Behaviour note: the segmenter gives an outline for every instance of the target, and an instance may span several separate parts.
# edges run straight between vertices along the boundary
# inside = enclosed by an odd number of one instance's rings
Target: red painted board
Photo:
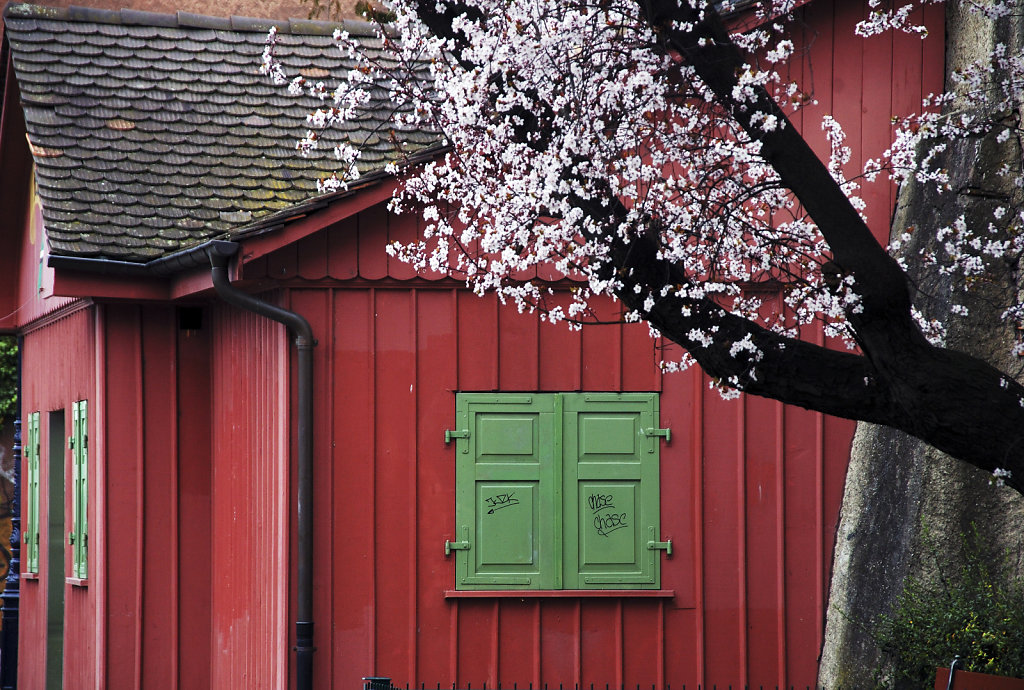
[[[457,665],[457,673],[454,681],[459,688],[480,687],[485,683],[493,687],[497,684],[498,632],[500,624],[498,600],[476,599],[458,600],[458,634],[455,658]]]
[[[529,391],[538,389],[538,380],[539,338],[538,334],[539,316],[536,312],[532,313],[527,312],[519,313],[515,305],[510,302],[498,307],[498,317],[499,388],[504,391]]]
[[[703,589],[704,611],[705,682],[709,684],[744,686],[747,680],[745,579],[746,573],[744,522],[743,510],[745,486],[743,455],[741,406],[735,401],[722,400],[717,390],[702,391],[704,400],[703,434],[704,446],[703,469],[704,518],[703,525]]]
[[[835,3],[818,1],[810,4],[804,8],[808,28],[805,34],[809,49],[805,59],[801,86],[814,100],[801,109],[801,134],[822,161],[827,161],[830,149],[821,127],[822,116],[833,113],[833,75],[834,19]]]
[[[785,685],[784,660],[784,602],[780,601],[780,589],[783,579],[782,544],[783,524],[781,487],[782,459],[782,443],[781,432],[782,404],[753,396],[744,396],[742,403],[745,407],[745,426],[744,430],[746,495],[745,518],[747,577],[746,587],[749,678],[758,685]]]
[[[488,391],[497,389],[499,366],[497,346],[499,340],[497,314],[498,302],[493,293],[481,298],[465,291],[457,292],[458,346],[457,360],[459,373],[458,382],[458,391]]]
[[[375,417],[373,291],[366,289],[336,290],[330,324],[324,324],[323,345],[330,348],[334,362],[344,364],[333,368],[332,395],[338,400],[333,409],[331,462],[335,469],[332,485],[332,519],[335,526],[353,525],[371,535],[376,528],[375,481],[374,463],[376,436],[373,432]],[[347,530],[334,528],[332,532],[331,566],[335,593],[332,612],[334,648],[329,651],[333,658],[335,686],[355,685],[363,676],[389,671],[376,665],[376,644],[372,633],[377,595],[375,579],[376,548],[374,539],[353,539]]]
[[[138,517],[143,513],[138,489],[142,476],[142,407],[140,397],[142,384],[140,316],[137,307],[109,305],[105,310],[106,362],[106,378],[107,420],[118,420],[109,424],[106,431],[107,463],[119,471],[107,473],[106,498],[107,559],[118,566],[108,569],[107,582],[108,590],[119,595],[108,599],[107,620],[107,686],[113,689],[136,687],[141,661],[138,657],[137,627],[142,621],[139,552],[141,548]]]
[[[410,587],[406,577],[416,568],[414,543],[416,511],[415,474],[415,436],[409,433],[417,424],[414,388],[416,355],[415,314],[415,299],[411,290],[379,290],[374,292],[375,344],[379,356],[375,363],[375,479],[374,483],[377,518],[383,528],[376,531],[375,544],[377,550],[375,628],[378,667],[409,678],[415,656],[407,641],[416,623],[416,587]],[[366,532],[349,532],[349,539]]]
[[[294,277],[298,275],[299,255],[298,250],[300,245],[296,244],[288,244],[274,251],[267,255],[267,265],[268,277],[274,279],[285,279]]]
[[[399,215],[389,214],[387,242],[406,245],[418,241],[418,228],[419,216],[411,212]],[[409,263],[402,261],[397,257],[388,255],[387,260],[388,275],[392,278],[399,280],[407,280],[417,276],[416,270]],[[385,250],[382,246],[380,250]]]
[[[389,265],[385,247],[388,240],[388,225],[392,220],[383,205],[377,205],[367,209],[358,215],[359,257],[359,276],[368,280],[378,280],[388,276]]]
[[[539,637],[541,633],[535,625],[541,603],[537,600],[521,599],[501,599],[498,603],[499,640],[496,681],[506,688],[515,686],[526,687],[535,680],[539,668]]]
[[[561,683],[567,686],[571,686],[581,681],[580,612],[581,603],[579,599],[556,599],[543,602],[540,621],[541,639],[541,678],[549,687]]]
[[[299,277],[309,280],[319,280],[329,276],[329,230],[321,230],[302,239],[296,243],[297,251],[297,273]]]
[[[666,644],[663,616],[663,602],[656,600],[631,600],[623,603],[622,620],[623,674],[626,687],[655,688],[661,688],[665,686],[664,667],[664,656]]]
[[[596,687],[603,687],[606,682],[618,687],[624,682],[623,669],[624,657],[627,652],[623,628],[623,607],[633,605],[628,601],[624,602],[620,600],[588,600],[581,603],[581,684],[586,687],[593,683]]]
[[[860,174],[868,158],[879,159],[891,143],[891,122],[893,114],[893,71],[898,63],[906,62],[908,58],[893,55],[894,32],[887,32],[880,35],[864,39],[853,37],[863,44],[862,149],[860,155],[854,154],[851,160],[851,168],[847,173],[848,178]],[[882,178],[872,183],[864,183],[861,190],[862,197],[868,205],[864,212],[875,237],[883,244],[887,245],[893,205],[893,186]]]
[[[458,374],[457,363],[451,353],[457,350],[456,312],[457,300],[455,290],[420,290],[417,294],[416,325],[417,350],[415,395],[418,413],[416,422],[417,448],[415,481],[417,494],[416,544],[417,564],[415,569],[418,610],[417,634],[415,638],[416,674],[412,681],[431,682],[449,681],[449,652],[455,645],[455,632],[450,625],[450,605],[439,593],[455,586],[454,556],[444,557],[443,541],[457,539],[454,530],[455,444],[445,445],[444,431],[454,425],[455,403],[454,390]]]
[[[597,323],[583,326],[582,337],[582,385],[584,390],[603,391],[620,391],[622,384],[622,342],[619,304],[608,298],[599,298],[591,299],[591,304]]]
[[[351,219],[347,219],[329,227],[325,231],[328,237],[328,272],[330,277],[340,280],[347,280],[359,276],[359,244],[358,217]]]
[[[566,322],[553,324],[545,320],[540,322],[538,329],[539,346],[540,350],[538,367],[539,389],[547,391],[576,391],[581,389],[581,347],[582,335],[580,331],[571,329]],[[567,310],[570,301],[567,292],[561,291],[552,296],[552,302],[561,306]]]
[[[176,426],[178,453],[178,554],[188,554],[188,558],[194,563],[210,563],[210,540],[196,540],[195,535],[210,533],[211,443],[209,310],[204,312],[205,327],[196,331],[177,331],[177,364],[176,368],[179,422]],[[210,688],[211,640],[210,602],[211,574],[209,568],[179,567],[179,592],[188,593],[178,601],[178,688],[202,690]]]
[[[656,392],[661,390],[661,373],[660,366],[661,358],[660,347],[662,342],[661,338],[652,338],[646,322],[625,324],[622,329],[622,350],[623,390],[629,391]]]
[[[673,556],[662,556],[662,588],[676,592],[670,606],[677,608],[690,608],[697,605],[697,581],[700,565],[699,534],[702,521],[698,494],[700,477],[701,457],[699,437],[701,407],[693,394],[701,375],[696,367],[687,371],[667,374],[660,402],[660,426],[671,431],[671,441],[661,441],[660,451],[661,505],[661,539],[673,541]],[[675,346],[666,352],[666,356],[678,358],[681,348]]]
[[[786,664],[789,683],[801,683],[816,677],[817,663],[802,650],[817,648],[818,629],[821,624],[818,596],[818,571],[819,547],[817,541],[819,517],[817,513],[819,472],[818,468],[821,456],[820,439],[817,431],[822,423],[820,414],[794,407],[786,407],[784,423],[785,446],[784,473],[785,517],[784,552],[785,572],[785,606],[787,655]]]
[[[143,565],[142,592],[142,617],[145,622],[141,637],[141,687],[158,687],[177,676],[178,568],[180,561],[169,547],[178,543],[176,514],[178,495],[177,438],[175,426],[167,421],[178,417],[175,370],[176,313],[171,307],[150,307],[141,314],[142,350],[144,357],[142,408],[145,412],[143,433],[144,463],[141,490],[142,527],[141,560]]]

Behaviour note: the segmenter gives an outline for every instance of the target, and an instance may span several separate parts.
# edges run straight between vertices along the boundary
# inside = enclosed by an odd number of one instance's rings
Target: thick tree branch
[[[637,0],[644,16],[657,33],[667,54],[678,55],[690,65],[749,136],[762,143],[761,154],[819,227],[841,272],[853,276],[861,307],[846,314],[864,354],[846,353],[783,337],[731,313],[711,299],[680,298],[671,287],[687,281],[680,268],[658,258],[657,237],[622,238],[614,229],[597,238],[610,248],[611,262],[603,269],[622,283],[616,295],[672,340],[684,346],[711,377],[738,380],[744,391],[839,416],[883,424],[903,430],[988,472],[998,468],[1013,470],[1007,484],[1024,493],[1024,388],[980,359],[929,345],[911,317],[907,276],[876,240],[833,177],[763,88],[757,89],[752,101],[736,101],[732,92],[745,62],[710,5],[704,12],[691,8],[688,0]],[[450,19],[468,9],[458,2],[443,6],[431,0],[419,0],[419,16],[437,34],[456,43],[456,53],[468,37],[452,32]],[[611,194],[599,201],[578,199],[573,202],[596,220],[605,220],[596,227],[615,228],[627,217],[623,205]],[[757,126],[754,114],[774,115],[783,126],[767,133]],[[733,346],[749,337],[758,354],[735,350]],[[711,345],[691,334],[697,330],[716,334]],[[653,307],[644,305],[648,295],[656,297]]]

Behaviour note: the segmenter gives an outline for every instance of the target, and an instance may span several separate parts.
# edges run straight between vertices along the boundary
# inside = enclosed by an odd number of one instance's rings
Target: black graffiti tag
[[[628,527],[626,513],[606,513],[602,515],[595,515],[594,520],[594,525],[599,535],[606,536],[613,532],[623,528]]]
[[[609,494],[591,494],[588,499],[588,504],[593,513],[606,508],[614,508],[613,496]]]
[[[519,500],[514,497],[514,492],[500,494],[484,499],[490,508],[486,514],[493,514],[497,511],[506,508],[519,504]]]

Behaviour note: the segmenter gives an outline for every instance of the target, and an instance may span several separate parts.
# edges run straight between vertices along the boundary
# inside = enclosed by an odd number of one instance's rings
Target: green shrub
[[[13,336],[0,336],[0,423],[11,420],[16,415],[17,392],[17,372],[18,360],[17,339]]]
[[[933,688],[935,668],[948,665],[957,654],[964,660],[964,670],[1024,678],[1024,581],[1017,579],[1006,586],[999,577],[1006,566],[1006,556],[991,563],[976,529],[972,528],[971,532],[963,537],[964,547],[955,572],[943,572],[946,564],[926,529],[923,540],[939,574],[938,582],[930,583],[909,576],[891,614],[882,617],[875,629],[875,638],[890,662],[876,673],[876,678],[886,677],[890,683],[900,687]]]

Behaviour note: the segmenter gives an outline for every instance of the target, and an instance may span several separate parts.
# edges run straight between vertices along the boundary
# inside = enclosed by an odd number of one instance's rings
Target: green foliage
[[[356,14],[363,17],[368,21],[381,24],[385,24],[393,22],[397,19],[396,13],[389,10],[379,9],[367,0],[358,0],[354,7]]]
[[[13,336],[0,336],[0,422],[12,420],[16,413],[17,393],[17,376],[18,356],[17,339]]]
[[[301,0],[302,3],[310,6],[308,19],[320,19],[330,21],[340,21],[344,18],[341,0]],[[382,24],[394,22],[397,18],[395,12],[387,9],[382,9],[375,3],[370,0],[357,0],[354,5],[354,12],[356,16],[361,17],[371,22]]]
[[[956,573],[942,572],[946,561],[925,529],[923,540],[939,572],[938,583],[927,583],[915,577],[909,577],[891,615],[882,617],[875,631],[875,639],[890,659],[884,674],[891,683],[901,687],[932,688],[936,667],[947,666],[957,654],[964,660],[964,670],[1024,678],[1024,581],[1018,579],[1005,586],[998,576],[1006,564],[1005,556],[993,564],[987,556],[976,529],[963,536],[964,547]],[[883,675],[881,668],[876,674],[876,679]]]
[[[304,4],[308,4],[310,8],[308,15],[308,19],[314,20],[337,21],[341,21],[343,17],[342,12],[342,6],[340,0],[300,0]]]

